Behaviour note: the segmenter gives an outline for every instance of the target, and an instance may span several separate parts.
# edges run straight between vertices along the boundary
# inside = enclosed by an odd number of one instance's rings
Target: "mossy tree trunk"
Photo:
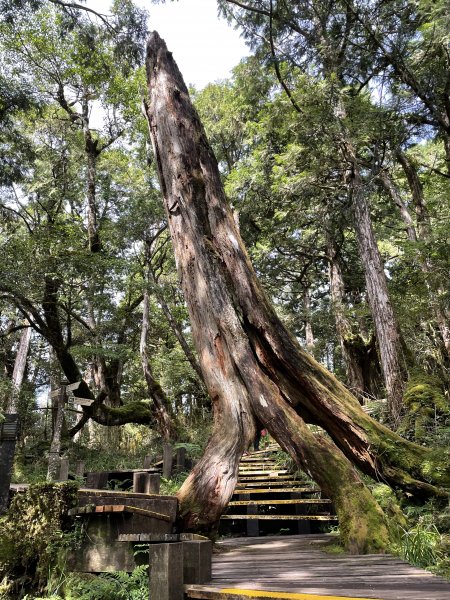
[[[370,418],[343,385],[303,350],[277,317],[253,270],[224,194],[216,161],[177,67],[161,38],[154,31],[148,43],[147,67],[150,101],[147,114],[178,271],[190,315],[193,335],[206,385],[212,399],[214,415],[213,433],[204,455],[180,490],[181,513],[187,526],[206,526],[217,521],[235,486],[240,456],[253,437],[255,419],[261,422],[286,451],[329,493],[348,528],[347,545],[354,550],[377,549],[386,541],[384,518],[347,458],[367,473],[416,492],[432,493],[438,490],[423,479],[422,462],[428,455],[428,450],[408,442]],[[335,442],[311,435],[305,421],[319,423]],[[362,527],[363,539],[351,533]],[[371,507],[366,516],[361,507]]]

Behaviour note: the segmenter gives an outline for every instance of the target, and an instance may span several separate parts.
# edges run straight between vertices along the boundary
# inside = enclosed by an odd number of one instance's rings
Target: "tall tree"
[[[449,473],[445,465],[436,480],[424,472],[422,461],[431,456],[428,450],[408,442],[370,418],[361,408],[357,400],[329,373],[304,352],[276,315],[254,273],[224,194],[216,161],[176,64],[161,38],[154,31],[148,43],[147,67],[150,101],[148,112],[149,126],[180,278],[190,314],[192,329],[206,385],[213,401],[214,428],[205,453],[179,492],[182,514],[188,525],[207,525],[217,521],[235,486],[240,456],[253,436],[255,419],[264,424],[279,443],[333,498],[338,512],[349,528],[344,533],[345,543],[354,551],[379,550],[386,543],[387,533],[382,515],[348,459],[368,474],[423,495],[440,493],[433,483],[448,481]],[[328,432],[334,443],[323,436],[313,436],[305,421],[318,423]]]

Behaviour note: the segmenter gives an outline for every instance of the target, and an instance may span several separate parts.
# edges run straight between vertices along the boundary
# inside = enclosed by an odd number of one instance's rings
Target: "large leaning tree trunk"
[[[278,442],[331,496],[343,523],[349,523],[344,535],[347,546],[355,551],[380,549],[387,536],[382,514],[350,462],[374,477],[425,495],[438,493],[439,476],[426,481],[423,461],[431,461],[429,450],[408,442],[370,418],[346,388],[304,351],[280,321],[255,275],[224,194],[216,161],[180,73],[163,40],[154,32],[148,41],[147,70],[150,101],[147,114],[180,279],[190,315],[193,335],[206,385],[214,407],[214,427],[204,455],[179,491],[182,515],[187,526],[207,525],[217,521],[235,486],[240,456],[253,437],[255,419],[263,423]],[[312,434],[305,422],[313,422],[323,427],[333,440]],[[443,460],[439,474],[447,483],[450,479],[447,466]]]

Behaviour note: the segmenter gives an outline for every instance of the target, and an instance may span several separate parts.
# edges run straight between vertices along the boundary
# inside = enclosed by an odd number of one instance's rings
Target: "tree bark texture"
[[[439,492],[436,488],[423,480],[422,460],[429,455],[426,449],[408,442],[370,418],[348,390],[301,348],[297,341],[281,323],[255,275],[224,194],[215,158],[176,64],[161,39],[155,31],[150,38],[147,51],[147,71],[150,101],[147,114],[180,280],[189,310],[193,334],[205,383],[212,399],[214,419],[213,433],[204,455],[179,492],[184,520],[189,525],[212,523],[217,520],[235,486],[239,457],[253,438],[255,418],[264,424],[281,446],[329,492],[342,516],[351,512],[338,500],[347,481],[355,481],[356,473],[344,454],[366,473],[415,491],[420,490],[425,494]],[[370,494],[359,480],[352,487],[354,494],[348,497],[351,504],[369,502]],[[305,425],[305,421],[318,423],[327,431],[341,451],[322,437],[316,439]],[[375,537],[375,530],[383,531],[384,524],[381,515],[370,523],[365,538]],[[361,540],[355,543],[359,550],[365,548]],[[355,525],[349,513],[347,522]],[[336,482],[336,471],[342,476]]]

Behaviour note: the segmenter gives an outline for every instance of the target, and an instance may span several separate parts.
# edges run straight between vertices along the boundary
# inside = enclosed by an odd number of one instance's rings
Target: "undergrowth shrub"
[[[43,590],[65,556],[65,550],[76,545],[77,534],[71,528],[71,521],[67,514],[69,509],[76,506],[78,485],[70,481],[60,483],[44,483],[32,485],[24,492],[15,495],[7,512],[0,520],[0,599],[23,597],[27,590]]]
[[[147,600],[149,592],[148,565],[142,565],[137,567],[130,573],[121,571],[96,575],[72,573],[67,578],[63,586],[64,592],[63,596],[65,600]]]

